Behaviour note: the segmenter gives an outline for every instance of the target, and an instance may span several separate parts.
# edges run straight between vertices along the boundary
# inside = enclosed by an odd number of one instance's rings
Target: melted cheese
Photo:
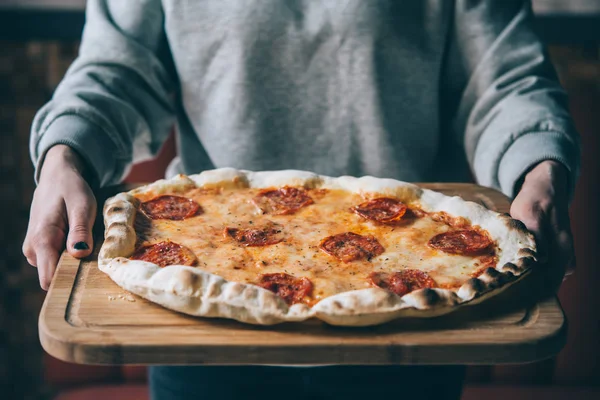
[[[450,230],[451,226],[438,218],[434,219],[427,215],[417,218],[407,218],[398,226],[379,225],[364,219],[350,211],[350,208],[367,200],[360,195],[338,190],[308,190],[309,194],[315,202],[292,215],[264,215],[251,200],[260,190],[224,188],[220,190],[195,189],[184,194],[178,193],[199,202],[204,213],[182,221],[156,220],[149,221],[140,214],[136,223],[139,245],[147,245],[168,239],[191,248],[199,259],[198,268],[236,282],[251,283],[257,282],[260,274],[283,272],[299,277],[308,277],[313,283],[312,303],[331,295],[346,291],[373,287],[368,277],[372,272],[392,272],[408,268],[424,270],[435,280],[438,286],[456,290],[467,280],[479,273],[492,259],[488,256],[475,257],[447,254],[429,247],[427,243],[434,235]],[[384,253],[369,260],[360,260],[344,263],[327,254],[318,247],[323,238],[345,232],[352,232],[363,235],[373,235],[385,249]],[[248,247],[241,245],[223,233],[226,227],[243,228],[259,227],[269,221],[282,224],[285,238],[281,243],[262,247]],[[141,201],[150,200],[150,195],[139,195]],[[409,204],[414,208],[419,204]]]

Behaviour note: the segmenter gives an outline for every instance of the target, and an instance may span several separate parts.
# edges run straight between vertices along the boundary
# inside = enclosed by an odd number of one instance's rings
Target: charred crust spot
[[[189,275],[192,285],[194,285],[200,280],[200,276],[198,274],[190,273]]]
[[[104,239],[104,243],[107,244],[112,244],[118,241],[118,240],[115,236],[111,236],[109,235]]]
[[[320,189],[323,183],[323,179],[319,177],[313,177],[303,183],[302,184],[303,187],[308,190],[317,189],[327,191],[327,189]]]
[[[435,290],[428,288],[424,288],[415,293],[426,306],[432,306],[437,304],[440,302],[441,298],[438,292]]]
[[[240,283],[234,282],[229,288],[230,294],[235,296],[240,295],[243,291],[245,287],[246,286]]]
[[[500,272],[493,268],[489,267],[484,271],[484,275],[490,276],[490,277],[494,278],[498,278],[501,274]]]
[[[207,289],[206,294],[209,297],[213,297],[217,296],[221,294],[221,286],[218,284],[213,283],[209,285]]]
[[[515,275],[519,274],[520,270],[520,268],[516,265],[512,263],[508,262],[510,263],[506,263],[503,267],[503,270],[514,275]]]
[[[250,286],[249,285],[243,293],[243,296],[245,300],[251,300],[256,297],[257,293],[257,290],[254,288]]]
[[[239,176],[235,176],[232,180],[232,184],[233,183],[235,187],[244,188],[248,188],[250,185],[247,176],[243,175],[244,176],[237,175]]]
[[[183,285],[189,287],[195,287],[200,278],[198,275],[186,270],[182,270],[179,274],[179,277]]]
[[[476,278],[471,278],[465,283],[470,291],[472,291],[476,293],[480,293],[484,291],[485,289],[485,284],[480,279]]]
[[[119,205],[115,205],[111,206],[107,209],[106,214],[109,215],[117,214],[122,212],[126,209],[125,208]]]
[[[117,222],[113,222],[109,225],[109,229],[111,229],[111,230],[116,228],[121,229],[128,229],[129,227],[129,226],[126,222],[118,221]]]
[[[496,288],[500,286],[505,280],[505,275],[504,275],[495,269],[493,268],[487,268],[482,276],[483,278],[484,276],[487,281],[487,283],[490,288]]]
[[[141,202],[138,198],[131,196],[130,195],[126,201],[126,203],[128,203],[132,204],[135,208],[139,208],[140,204],[141,206]]]
[[[517,255],[522,258],[527,257],[535,258],[536,254],[536,252],[529,248],[522,248],[518,250]]]
[[[528,230],[524,224],[520,221],[512,218],[510,217],[506,217],[506,223],[509,229],[518,231],[528,235],[530,234]]]
[[[532,257],[522,257],[524,258],[520,258],[517,262],[517,267],[520,269],[527,269],[532,267],[536,262],[534,258]]]

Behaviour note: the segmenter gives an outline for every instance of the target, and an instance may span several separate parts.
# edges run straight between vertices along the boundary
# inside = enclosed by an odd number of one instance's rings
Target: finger
[[[547,227],[548,231],[548,237],[551,238],[550,249],[550,259],[548,264],[547,285],[555,294],[571,271],[571,263],[574,262],[574,252],[572,236],[568,228],[568,224],[560,223],[555,210],[550,210]]]
[[[38,275],[42,288],[47,288],[51,279],[56,265],[47,266],[58,259],[54,254],[59,254],[64,246],[65,232],[65,219],[63,216],[64,205],[61,199],[46,198],[38,188],[35,193],[31,208],[31,214],[28,225],[26,237],[23,244],[23,253],[31,265],[38,268]],[[39,205],[44,205],[42,210]]]
[[[558,232],[555,234],[556,240],[556,245],[558,257],[557,258],[560,265],[564,270],[565,276],[572,275],[575,269],[576,264],[574,248],[572,236],[570,232],[564,230]]]
[[[33,244],[36,256],[40,285],[42,289],[47,290],[49,286],[58,262],[64,239],[64,233],[60,228],[55,225],[47,224],[33,236]]]
[[[28,224],[26,235],[22,247],[22,253],[26,258],[28,263],[34,267],[37,267],[37,260],[35,248],[35,242],[33,239],[35,235],[35,224],[33,216],[35,215],[35,209],[36,193],[34,193],[34,199],[32,203],[30,214],[33,217],[29,219]]]
[[[27,261],[31,266],[36,267],[37,267],[37,259],[35,251],[31,245],[31,241],[27,236],[23,243],[22,252],[24,256],[25,256]]]
[[[44,245],[37,251],[38,265],[38,273],[40,285],[43,290],[48,290],[57,265],[59,260],[60,252],[52,246],[48,245]]]
[[[67,249],[70,254],[77,258],[81,258],[89,256],[93,249],[93,244],[92,229],[96,214],[95,203],[88,201],[80,201],[79,203],[67,204],[68,214],[69,231],[67,241]]]
[[[63,247],[65,233],[61,227],[55,223],[48,221],[42,221],[39,229],[34,229],[31,238],[30,242],[33,249],[38,270],[38,274],[40,285],[44,290],[48,289],[57,264],[60,253]]]
[[[559,212],[557,208],[551,209],[549,225],[553,239],[554,237],[554,246],[558,260],[561,264],[561,267],[565,268],[566,274],[572,274],[575,267],[575,255],[573,239],[570,227],[570,221],[568,212]]]
[[[539,262],[543,263],[547,263],[550,257],[549,244],[549,238],[544,228],[540,228],[536,230],[531,230],[536,240],[537,251],[539,260]]]
[[[27,260],[28,264],[35,268],[37,268],[37,258],[35,257],[26,257],[26,262]]]

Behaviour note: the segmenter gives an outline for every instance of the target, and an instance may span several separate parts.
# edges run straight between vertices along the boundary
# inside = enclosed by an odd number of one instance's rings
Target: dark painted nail
[[[88,244],[84,242],[78,242],[73,246],[75,250],[88,250],[89,248]]]

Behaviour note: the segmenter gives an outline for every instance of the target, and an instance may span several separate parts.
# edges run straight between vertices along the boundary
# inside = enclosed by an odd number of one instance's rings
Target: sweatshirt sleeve
[[[132,163],[149,158],[156,154],[166,139],[174,122],[173,90],[175,85],[173,77],[163,63],[168,53],[164,32],[164,17],[160,0],[87,0],[86,21],[78,57],[71,66],[49,102],[37,113],[33,123],[30,142],[30,153],[36,168],[36,181],[47,149],[57,144],[66,144],[75,149],[88,163],[102,186],[119,183]]]
[[[521,177],[534,165],[545,160],[555,160],[565,165],[571,176],[571,195],[579,172],[580,154],[579,139],[567,110],[567,97],[559,83],[544,47],[532,29],[532,11],[529,1],[515,0],[500,1],[490,0],[456,0],[452,37],[449,45],[444,80],[447,92],[454,93],[459,100],[453,114],[453,128],[464,145],[469,163],[478,182],[483,185],[497,188],[513,198]]]

